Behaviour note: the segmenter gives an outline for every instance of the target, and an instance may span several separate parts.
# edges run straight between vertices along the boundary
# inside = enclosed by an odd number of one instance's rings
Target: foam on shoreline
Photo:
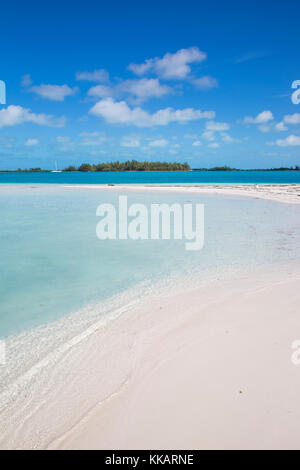
[[[75,185],[65,186],[66,187],[75,187],[79,189],[85,189],[93,187],[95,189],[103,189],[117,191],[141,191],[170,193],[205,194],[224,195],[242,197],[249,197],[291,204],[300,204],[300,184],[292,184],[288,185],[284,184],[214,184],[208,184],[182,185],[178,184],[160,185],[124,185],[118,184],[116,185]]]

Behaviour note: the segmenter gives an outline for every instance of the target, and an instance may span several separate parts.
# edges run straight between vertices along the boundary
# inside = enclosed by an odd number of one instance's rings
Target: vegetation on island
[[[94,164],[84,163],[77,168],[73,166],[70,166],[62,170],[68,172],[72,171],[89,172],[101,172],[124,171],[190,171],[190,166],[186,163],[180,163],[176,162],[172,163],[166,162],[159,162],[139,161],[134,160],[130,161],[122,162],[117,161],[115,162]]]

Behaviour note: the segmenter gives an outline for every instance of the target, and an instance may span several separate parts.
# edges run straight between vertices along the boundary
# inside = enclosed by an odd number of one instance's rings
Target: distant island
[[[225,165],[208,168],[193,168],[192,170],[188,163],[168,162],[162,162],[140,161],[133,160],[131,161],[121,162],[117,161],[115,162],[94,164],[84,163],[77,167],[71,165],[60,171],[67,172],[107,172],[152,171],[300,171],[300,167],[298,165],[290,167],[269,168],[265,169],[242,169],[234,168]],[[51,170],[44,170],[40,168],[20,169],[15,171],[6,170],[0,170],[0,173],[17,172],[21,173],[32,172],[51,172]]]
[[[191,169],[188,163],[181,163],[175,162],[171,163],[167,162],[159,162],[139,161],[134,160],[130,161],[122,162],[117,161],[115,162],[94,164],[84,163],[77,167],[73,166],[69,166],[61,171],[65,172],[115,172],[138,171],[190,171]],[[25,170],[19,169],[18,172],[39,172],[45,171],[39,168],[32,168],[29,170]]]
[[[188,163],[180,163],[176,162],[172,163],[166,162],[158,162],[141,161],[131,160],[133,161],[119,162],[119,161],[107,163],[91,164],[85,163],[78,167],[70,166],[63,170],[67,172],[73,171],[88,172],[100,172],[123,171],[189,171],[190,167]]]

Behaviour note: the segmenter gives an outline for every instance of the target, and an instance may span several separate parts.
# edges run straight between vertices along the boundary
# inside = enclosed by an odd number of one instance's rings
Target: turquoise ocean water
[[[221,272],[225,269],[231,270],[279,263],[300,258],[300,206],[243,198],[190,194],[128,193],[128,203],[142,203],[148,206],[152,203],[196,202],[205,204],[205,248],[198,252],[189,252],[184,249],[184,241],[134,241],[130,240],[116,241],[100,241],[96,236],[96,210],[98,205],[104,202],[114,203],[117,207],[120,192],[89,188],[77,188],[49,185],[0,185],[0,338],[20,333],[56,320],[91,305],[96,305],[142,283],[152,284],[173,275],[187,277],[192,275],[205,278],[208,272]],[[93,175],[76,175],[75,178],[93,177]]]
[[[71,173],[0,173],[0,183],[19,183],[23,184],[30,183],[61,184],[174,184],[178,183],[185,184],[206,184],[210,183],[229,184],[300,184],[300,171],[215,171],[192,171],[188,172],[133,172],[83,173],[79,172]]]

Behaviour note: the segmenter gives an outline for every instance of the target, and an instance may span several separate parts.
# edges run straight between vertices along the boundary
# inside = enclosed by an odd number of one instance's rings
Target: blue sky
[[[207,167],[226,164],[242,168],[263,168],[300,164],[300,105],[292,103],[292,83],[300,79],[299,46],[300,4],[297,0],[275,1],[216,1],[212,2],[164,0],[147,2],[127,1],[96,2],[90,0],[71,2],[65,0],[48,2],[12,0],[1,5],[0,51],[0,80],[5,81],[7,89],[6,105],[0,105],[0,169],[11,169],[36,167],[53,168],[56,159],[61,167],[80,163],[131,159],[148,160],[188,161],[193,167]]]

